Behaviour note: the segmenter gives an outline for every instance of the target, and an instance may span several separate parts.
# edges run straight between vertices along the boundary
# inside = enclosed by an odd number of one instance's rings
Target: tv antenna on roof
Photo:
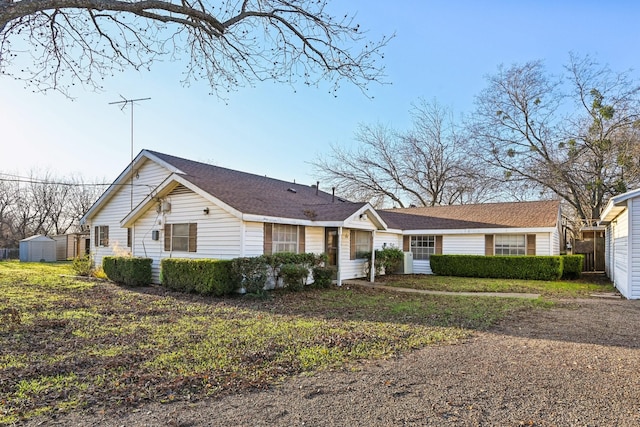
[[[122,99],[121,101],[110,102],[109,105],[121,105],[121,111],[128,105],[132,106],[131,107],[131,118],[130,151],[131,185],[131,209],[133,209],[133,170],[134,148],[134,108],[135,102],[150,100],[151,98],[128,99],[120,95]]]

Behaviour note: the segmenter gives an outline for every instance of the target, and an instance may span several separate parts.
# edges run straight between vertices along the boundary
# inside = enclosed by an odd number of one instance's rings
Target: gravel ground
[[[125,412],[108,411],[94,414],[74,413],[39,422],[43,425],[126,426],[402,426],[450,425],[463,426],[640,426],[640,301],[594,299],[571,301],[566,307],[509,318],[488,332],[479,332],[461,344],[426,348],[393,360],[362,363],[348,370],[329,371],[310,376],[300,376],[270,390],[243,394],[194,403],[151,404]]]

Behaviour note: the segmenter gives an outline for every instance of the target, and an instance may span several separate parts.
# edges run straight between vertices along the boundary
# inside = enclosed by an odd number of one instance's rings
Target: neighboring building
[[[77,257],[86,255],[90,253],[90,236],[88,232],[84,233],[71,233],[60,235],[52,236],[56,243],[56,259],[59,261],[69,260]]]
[[[558,255],[562,246],[560,201],[534,201],[532,202],[515,202],[457,205],[387,210],[380,210],[379,214],[394,234],[401,235],[400,247],[413,253],[413,272],[431,274],[429,255],[433,253],[443,254],[494,255]]]
[[[605,272],[623,296],[629,299],[640,299],[640,188],[611,198],[602,213],[600,219],[600,225],[606,226],[605,235]]]
[[[19,257],[21,262],[56,262],[56,244],[54,240],[43,235],[35,235],[28,238],[21,240],[19,244],[19,249],[20,253]]]
[[[173,257],[232,259],[286,251],[297,252],[328,253],[330,264],[338,269],[337,281],[364,276],[365,253],[387,246],[401,247],[415,258],[405,267],[405,272],[430,273],[428,258],[431,253],[537,255],[559,254],[560,248],[560,206],[558,201],[487,204],[377,211],[367,203],[353,203],[322,191],[316,187],[287,182],[201,163],[147,150],[143,150],[83,217],[82,222],[91,226],[91,253],[97,265],[101,264],[103,256],[122,253],[152,258],[153,281],[159,281],[160,259]]]

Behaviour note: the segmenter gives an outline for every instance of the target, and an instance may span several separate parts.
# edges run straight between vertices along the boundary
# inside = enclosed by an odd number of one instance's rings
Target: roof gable
[[[220,167],[144,149],[140,155],[157,162],[173,172],[173,179],[194,190],[199,189],[213,200],[219,201],[241,214],[257,217],[286,218],[307,221],[343,221],[363,207],[366,203],[353,203],[320,190],[314,186],[304,185]]]

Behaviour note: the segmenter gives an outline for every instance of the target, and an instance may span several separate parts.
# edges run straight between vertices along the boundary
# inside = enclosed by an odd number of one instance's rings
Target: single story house
[[[605,226],[605,272],[623,296],[629,299],[640,299],[640,189],[636,189],[611,198],[605,207],[601,215],[599,224]]]
[[[495,255],[552,255],[560,253],[560,205],[558,201],[507,203],[384,210],[377,210],[368,203],[351,202],[319,189],[317,185],[309,186],[228,169],[143,149],[83,217],[81,222],[91,227],[91,253],[97,265],[101,265],[103,256],[123,253],[152,258],[153,281],[159,281],[160,259],[173,257],[233,259],[285,251],[327,253],[330,265],[337,267],[337,284],[347,279],[364,277],[365,253],[388,246],[403,248],[407,257],[405,272],[430,273],[429,257],[432,253]]]
[[[558,255],[562,246],[561,214],[559,201],[535,201],[531,202],[510,202],[395,209],[378,211],[390,230],[402,239],[398,246],[413,253],[413,273],[431,274],[429,259],[429,253],[477,255]]]

